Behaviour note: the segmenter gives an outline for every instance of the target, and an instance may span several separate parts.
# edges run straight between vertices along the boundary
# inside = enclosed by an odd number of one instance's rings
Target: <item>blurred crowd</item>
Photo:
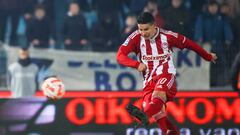
[[[219,60],[217,64],[211,66],[211,75],[216,78],[211,80],[211,86],[226,85],[228,79],[221,78],[229,78],[228,74],[228,70],[231,66],[234,58],[239,51],[240,45],[240,4],[239,0],[0,0],[0,41],[9,44],[10,46],[42,48],[47,48],[62,49],[74,51],[114,52],[116,52],[119,46],[129,34],[137,29],[137,25],[136,16],[141,12],[146,11],[152,13],[155,18],[157,26],[183,34],[201,45],[207,45],[211,47],[211,51],[217,53]]]

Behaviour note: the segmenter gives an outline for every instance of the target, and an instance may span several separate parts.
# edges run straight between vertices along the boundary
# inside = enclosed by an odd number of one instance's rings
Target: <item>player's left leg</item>
[[[159,127],[162,131],[164,134],[165,135],[179,135],[179,133],[175,125],[171,123],[171,122],[168,118],[166,114],[166,110],[164,105],[163,108],[162,107],[160,118],[159,116],[154,118],[157,123]]]

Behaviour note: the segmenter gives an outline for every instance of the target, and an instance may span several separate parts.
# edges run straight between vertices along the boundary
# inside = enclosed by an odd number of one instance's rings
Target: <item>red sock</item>
[[[168,126],[166,122],[167,117],[164,117],[162,118],[158,120],[157,119],[157,123],[159,127],[165,135],[168,129]]]
[[[173,124],[172,123],[167,117],[166,120],[165,120],[169,131],[170,129],[171,131],[171,133],[167,135],[179,135],[179,132],[176,126]]]
[[[154,114],[155,114],[161,111],[162,108],[164,103],[161,99],[157,98],[153,98],[155,99],[152,99],[150,103],[146,106],[145,111],[145,112],[150,119]]]
[[[158,120],[157,119],[157,123],[159,127],[162,131],[164,134],[165,135],[179,135],[179,133],[175,125],[173,125],[171,121],[166,117],[164,117],[162,118]],[[169,129],[171,131],[169,132],[167,133],[169,134],[166,134]]]

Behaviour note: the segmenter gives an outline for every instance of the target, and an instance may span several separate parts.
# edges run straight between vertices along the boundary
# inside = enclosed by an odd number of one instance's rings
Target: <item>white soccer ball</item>
[[[42,84],[41,88],[43,92],[44,95],[49,98],[54,99],[58,99],[62,98],[65,92],[65,87],[62,81],[59,79],[55,77],[51,77],[47,79],[42,83]]]

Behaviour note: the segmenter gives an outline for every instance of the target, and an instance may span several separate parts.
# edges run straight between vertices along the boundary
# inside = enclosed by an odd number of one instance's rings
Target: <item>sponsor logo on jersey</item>
[[[164,55],[159,55],[155,56],[151,55],[143,55],[142,57],[142,61],[152,61],[159,60],[157,61],[162,60],[163,60],[171,56],[171,54],[162,54]]]
[[[144,48],[146,47],[145,44],[142,44],[141,47]]]
[[[168,43],[167,42],[163,42],[161,45],[163,49],[167,49],[168,47]]]

